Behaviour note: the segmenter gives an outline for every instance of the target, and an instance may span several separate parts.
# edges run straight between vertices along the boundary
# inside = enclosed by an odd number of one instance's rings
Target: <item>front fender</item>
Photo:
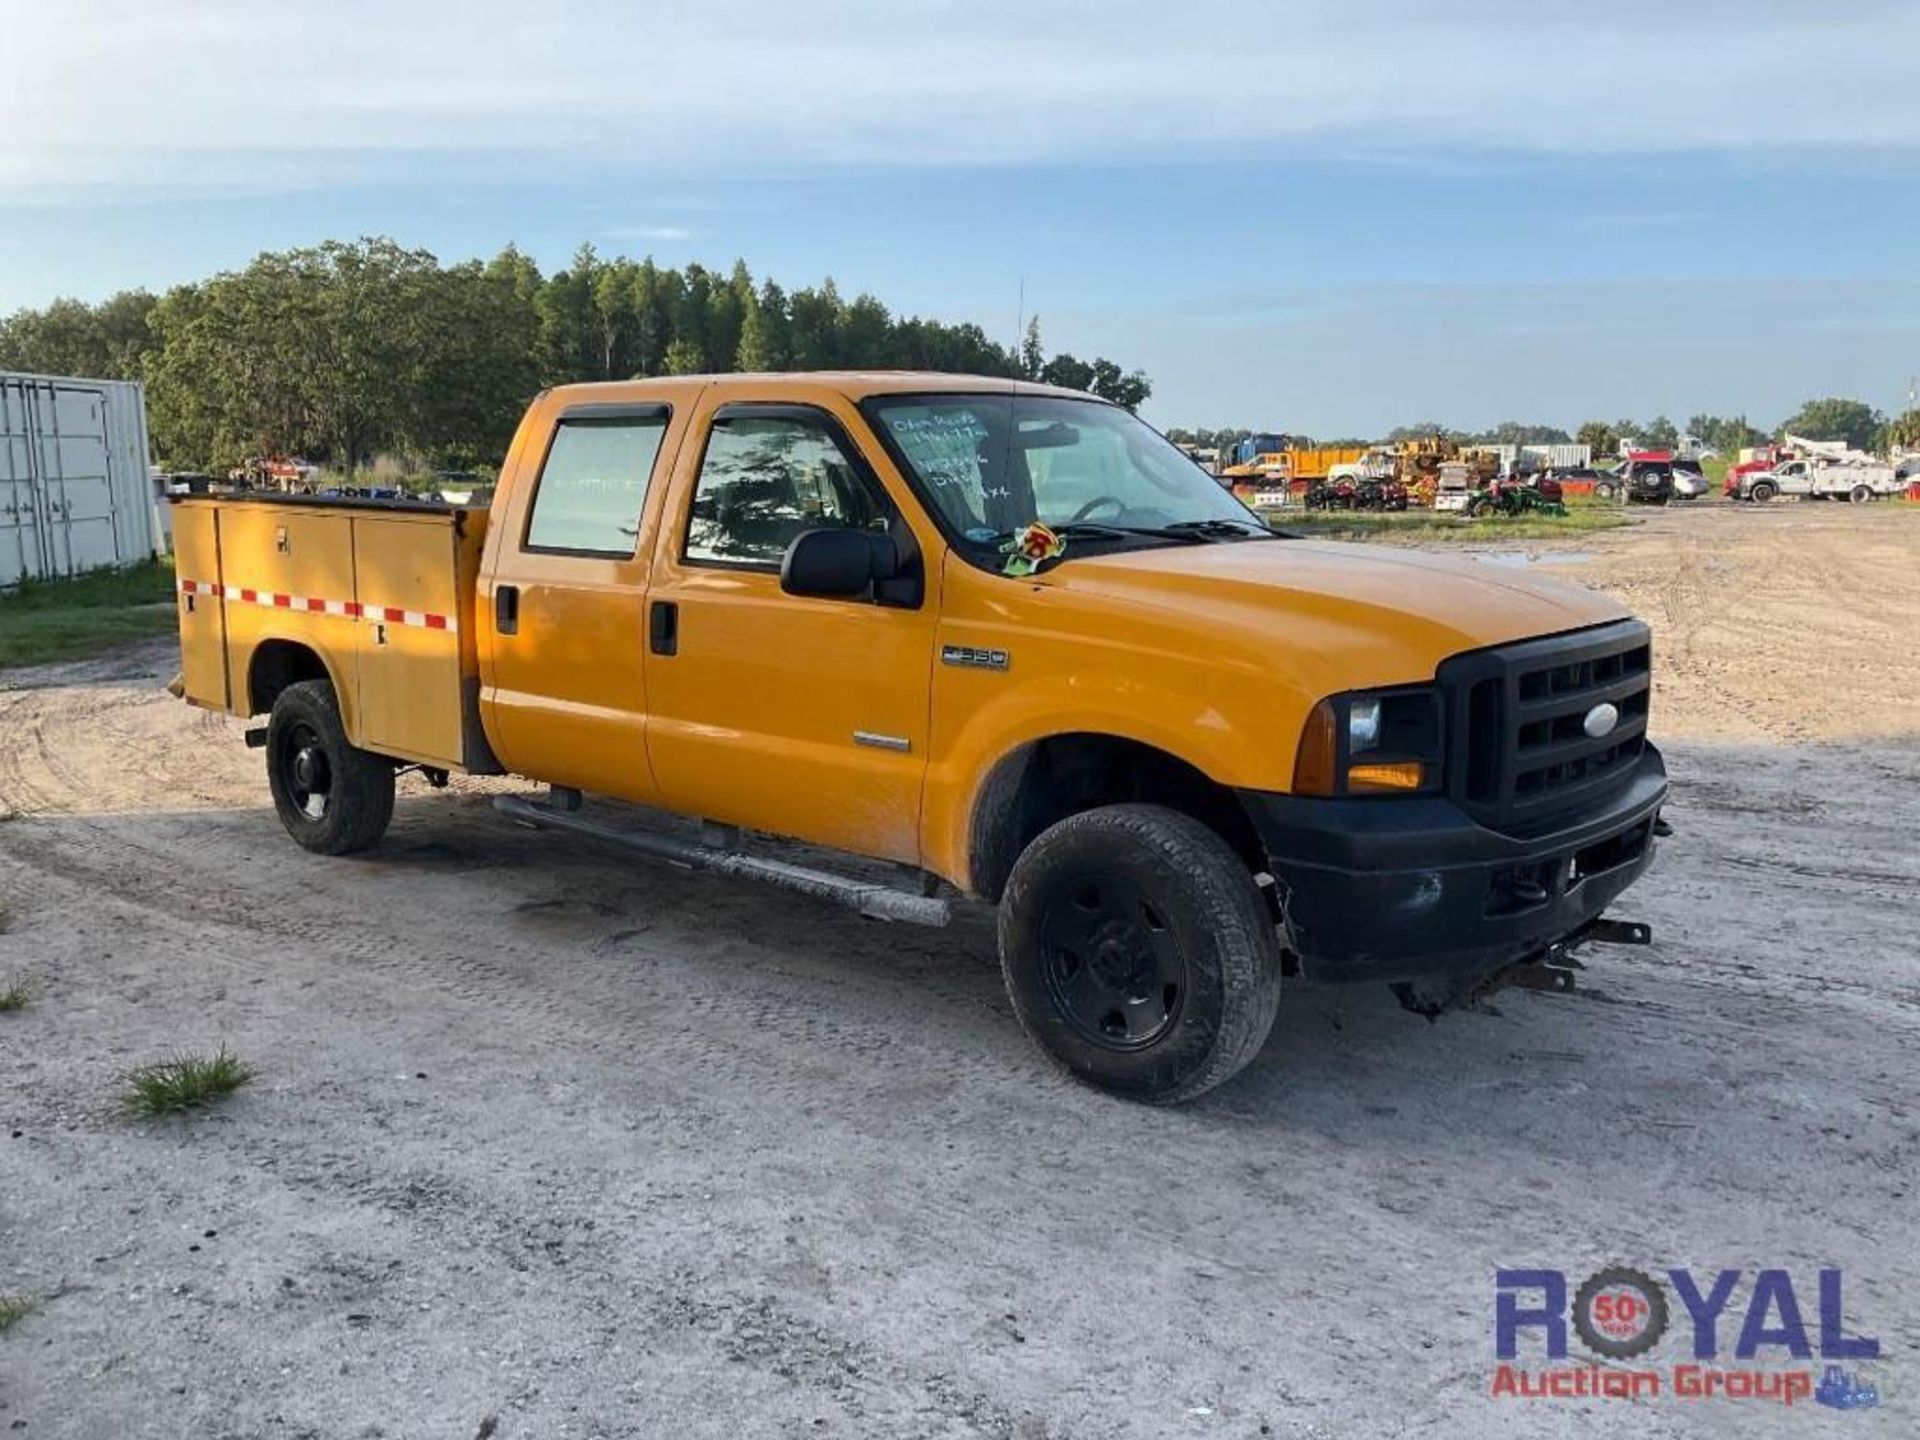
[[[1005,669],[937,660],[933,680],[929,762],[921,811],[924,866],[963,889],[970,889],[970,845],[973,817],[982,793],[1009,758],[1048,738],[1073,734],[1106,736],[1134,742],[1169,754],[1226,787],[1281,791],[1290,788],[1297,737],[1314,700],[1274,671],[1226,654],[1183,655],[1145,640],[1095,642],[1031,628],[991,635],[943,624],[942,644],[1006,654]]]

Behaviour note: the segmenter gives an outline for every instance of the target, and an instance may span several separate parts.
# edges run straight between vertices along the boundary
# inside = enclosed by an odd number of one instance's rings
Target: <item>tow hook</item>
[[[1587,967],[1573,952],[1588,942],[1642,946],[1652,944],[1652,928],[1644,923],[1596,917],[1567,936],[1531,956],[1474,979],[1450,982],[1401,982],[1390,987],[1403,1008],[1432,1020],[1448,1010],[1471,1008],[1497,991],[1510,987],[1570,994],[1576,989],[1576,974]]]
[[[1576,973],[1587,967],[1572,952],[1588,942],[1646,947],[1652,943],[1652,928],[1645,923],[1595,917],[1570,935],[1554,943],[1539,955],[1504,967],[1487,976],[1471,997],[1475,1001],[1508,986],[1537,990],[1570,993],[1576,989]]]

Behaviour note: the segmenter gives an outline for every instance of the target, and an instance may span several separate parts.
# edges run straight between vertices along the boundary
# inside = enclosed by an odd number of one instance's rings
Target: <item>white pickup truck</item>
[[[1856,504],[1898,495],[1906,488],[1891,465],[1825,460],[1818,456],[1787,460],[1768,470],[1745,475],[1740,480],[1739,498],[1765,502],[1781,496],[1829,499],[1847,498]]]

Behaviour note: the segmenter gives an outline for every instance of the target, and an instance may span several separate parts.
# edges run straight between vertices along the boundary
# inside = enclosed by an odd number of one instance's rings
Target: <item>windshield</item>
[[[1219,522],[1265,531],[1263,523],[1183,453],[1126,410],[1102,403],[1051,396],[982,393],[878,398],[870,402],[872,416],[954,534],[978,545],[992,544],[1037,519],[1054,528],[1077,523],[1130,531]]]

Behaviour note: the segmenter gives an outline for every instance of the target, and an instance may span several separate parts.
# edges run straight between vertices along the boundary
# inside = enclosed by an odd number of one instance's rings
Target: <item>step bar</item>
[[[498,796],[492,803],[497,811],[517,821],[538,827],[560,829],[616,844],[677,865],[764,882],[834,903],[873,919],[935,927],[948,925],[953,908],[946,898],[913,894],[897,888],[746,853],[736,848],[739,832],[732,827],[707,826],[702,840],[692,841],[645,828],[622,828],[580,815],[580,793],[557,788],[550,803],[519,796]]]

